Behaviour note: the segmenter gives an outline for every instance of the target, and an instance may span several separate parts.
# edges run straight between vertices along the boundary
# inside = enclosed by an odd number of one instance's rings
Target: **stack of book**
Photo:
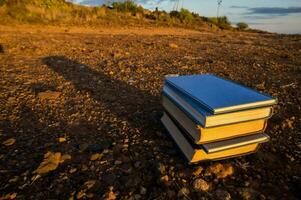
[[[276,99],[267,95],[225,79],[209,74],[201,75],[177,76],[170,76],[166,78],[163,90],[163,100],[164,114],[161,120],[171,137],[190,163],[195,163],[201,161],[223,159],[248,154],[256,151],[261,143],[268,142],[269,136],[263,132],[267,125],[267,120],[272,114],[272,106],[277,103]]]

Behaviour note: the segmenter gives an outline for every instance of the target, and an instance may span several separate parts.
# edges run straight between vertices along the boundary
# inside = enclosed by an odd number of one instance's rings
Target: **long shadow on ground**
[[[118,187],[121,192],[127,192],[131,187],[138,188],[141,183],[154,190],[153,194],[157,194],[156,183],[158,172],[156,168],[157,162],[153,152],[155,148],[159,151],[167,153],[166,150],[173,154],[175,153],[169,145],[165,146],[165,136],[160,138],[154,133],[157,131],[161,132],[164,130],[160,122],[160,118],[162,114],[162,109],[159,96],[155,96],[147,92],[130,85],[123,81],[117,80],[88,66],[69,59],[63,56],[50,56],[42,59],[42,62],[55,72],[64,77],[67,81],[71,81],[77,90],[83,93],[89,93],[92,98],[107,110],[111,111],[120,121],[127,121],[130,127],[127,134],[132,134],[138,128],[142,136],[138,145],[132,145],[127,153],[122,152],[115,157],[122,156],[130,157],[130,164],[134,166],[141,161],[141,166],[129,173],[123,173],[122,169],[117,171],[112,171],[102,175],[105,183],[104,188],[108,185],[120,183]],[[95,137],[106,137],[106,132],[100,135],[96,134],[91,134]],[[80,130],[86,124],[78,124],[75,128]],[[145,138],[153,142],[151,143],[143,144]],[[115,136],[113,142],[118,142]],[[122,137],[121,132],[116,135]],[[97,132],[97,130],[91,130],[90,132]],[[109,122],[103,122],[105,125]],[[109,177],[108,182],[106,177]],[[129,168],[125,166],[126,170]]]
[[[100,72],[95,70],[88,66],[69,59],[63,56],[50,56],[42,59],[43,63],[49,66],[52,70],[61,75],[67,80],[72,82],[78,91],[87,92],[98,102],[105,106],[121,120],[126,120],[133,127],[143,127],[158,123],[161,113],[157,111],[160,107],[160,102],[159,97],[156,97],[147,92],[138,89],[122,81],[114,79]]]

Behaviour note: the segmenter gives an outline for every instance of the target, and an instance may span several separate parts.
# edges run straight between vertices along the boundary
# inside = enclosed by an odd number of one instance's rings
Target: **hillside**
[[[110,6],[101,6],[89,7],[75,4],[61,0],[0,0],[0,23],[5,24],[17,23],[38,24],[66,25],[109,26],[154,26],[183,27],[197,29],[202,29],[206,28],[215,29],[219,28],[226,29],[232,29],[230,23],[226,17],[214,18],[208,18],[200,16],[185,9],[168,13],[164,11],[150,11],[130,1],[122,3],[114,3]]]

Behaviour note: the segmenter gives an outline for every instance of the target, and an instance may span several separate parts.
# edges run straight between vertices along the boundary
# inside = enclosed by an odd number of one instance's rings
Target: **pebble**
[[[231,200],[231,196],[227,191],[220,189],[219,189],[215,191],[215,194],[216,200]]]
[[[43,92],[38,93],[38,95],[36,96],[42,100],[54,100],[58,99],[61,94],[61,92],[51,91],[47,91]]]
[[[141,187],[140,189],[140,193],[141,195],[145,195],[147,193],[147,189],[145,187]]]
[[[216,176],[218,179],[222,179],[232,175],[234,173],[234,169],[232,165],[231,164],[227,164],[223,165],[219,163],[217,163],[213,165],[206,169],[205,175],[212,175],[212,174]]]
[[[238,190],[239,196],[240,194],[241,199],[245,200],[249,200],[256,199],[259,195],[259,193],[255,190],[251,188],[241,188]]]
[[[159,167],[158,167],[161,174],[165,174],[166,173],[166,169],[165,165],[164,165],[161,163],[159,163]]]
[[[209,190],[210,189],[210,185],[203,179],[200,178],[196,179],[195,179],[193,183],[193,186],[194,190],[195,190],[199,192],[205,192]]]
[[[178,193],[178,197],[184,197],[188,196],[190,192],[188,188],[184,187],[180,189]]]
[[[122,164],[122,161],[116,160],[114,163],[115,165],[119,165]]]
[[[178,48],[178,45],[174,43],[170,43],[169,46],[170,47],[175,49]]]
[[[163,176],[161,177],[161,181],[164,183],[168,183],[169,179],[168,175]]]
[[[90,160],[93,161],[94,161],[101,158],[103,155],[98,153],[94,153],[96,154],[91,155]]]
[[[193,174],[195,176],[199,176],[202,172],[204,170],[203,167],[199,166],[198,167],[194,169]]]

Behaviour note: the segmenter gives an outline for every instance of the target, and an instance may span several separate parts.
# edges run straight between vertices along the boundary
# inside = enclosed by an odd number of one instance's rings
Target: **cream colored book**
[[[253,137],[247,136],[219,142],[211,143],[204,145],[195,145],[189,141],[189,140],[181,130],[177,126],[165,112],[161,120],[165,127],[174,141],[177,145],[187,160],[191,163],[196,163],[202,161],[212,160],[216,160],[239,156],[252,153],[256,151],[260,143],[266,142],[270,139],[266,134],[262,133],[263,134],[250,135]]]
[[[163,104],[164,108],[181,127],[192,137],[196,144],[203,144],[216,141],[222,140],[254,134],[264,132],[267,124],[267,119],[261,119],[244,122],[238,123],[219,126],[214,127],[204,128],[199,124],[197,124],[190,118],[171,101],[167,97],[163,96]]]

